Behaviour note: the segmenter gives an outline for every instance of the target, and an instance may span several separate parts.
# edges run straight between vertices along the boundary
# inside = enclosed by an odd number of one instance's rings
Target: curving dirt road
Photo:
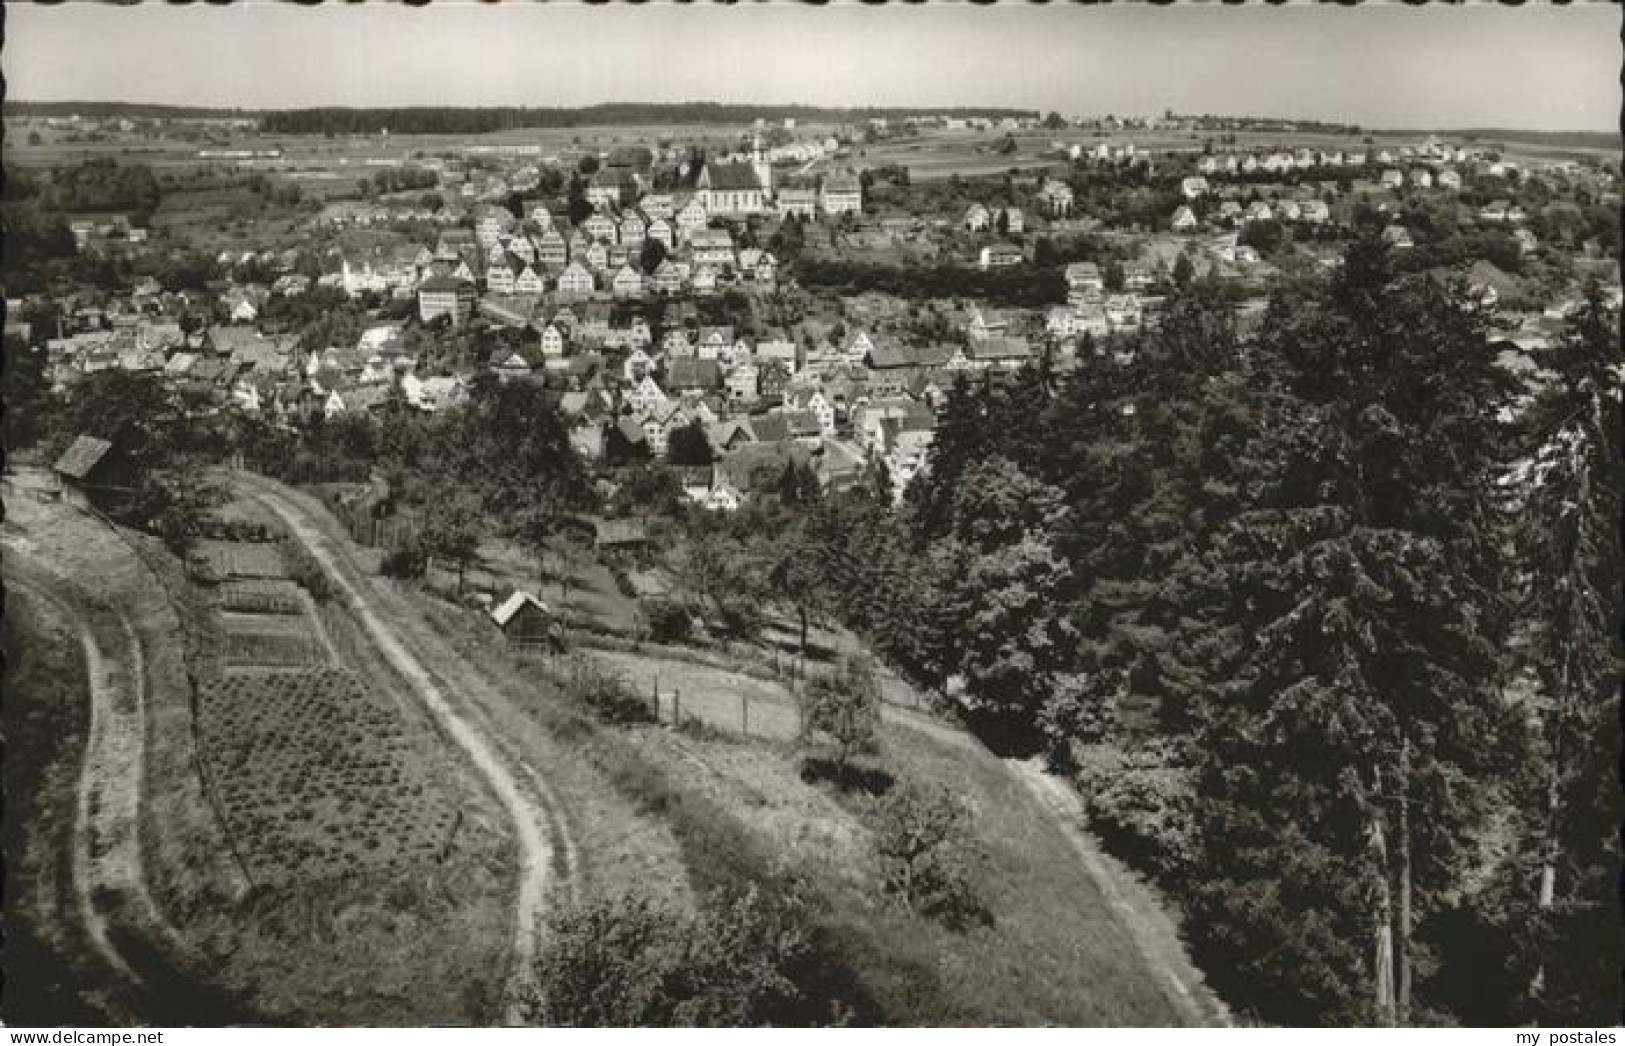
[[[104,821],[111,811],[99,798],[109,792],[109,763],[124,764],[124,759],[109,759],[108,711],[118,702],[112,690],[119,681],[90,628],[66,601],[45,584],[11,573],[6,582],[27,593],[43,609],[78,635],[84,657],[90,693],[90,728],[76,789],[75,815],[72,835],[71,880],[77,917],[99,961],[125,980],[138,983],[140,978],[112,942],[108,920],[96,899],[109,889],[107,872],[114,869],[106,848],[97,860],[95,840],[120,834],[110,826],[92,821]],[[130,789],[111,789],[113,793],[136,794]]]
[[[448,646],[405,626],[397,609],[389,607],[342,546],[330,539],[302,505],[271,481],[239,473],[231,477],[238,488],[271,511],[310,552],[379,651],[410,686],[446,736],[463,752],[501,803],[512,822],[520,852],[521,869],[513,936],[513,970],[509,984],[509,1017],[528,986],[543,916],[555,890],[569,890],[574,851],[561,815],[540,774],[516,753],[505,751],[460,693],[485,685],[476,672],[463,670],[460,656]]]

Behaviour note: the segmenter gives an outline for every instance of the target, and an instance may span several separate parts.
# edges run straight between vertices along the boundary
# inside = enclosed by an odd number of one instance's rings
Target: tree
[[[1252,247],[1264,255],[1271,254],[1280,248],[1286,240],[1286,231],[1280,222],[1273,220],[1249,221],[1243,228],[1238,237],[1238,243]]]
[[[640,253],[640,265],[645,274],[653,274],[659,267],[666,257],[666,249],[664,244],[657,239],[649,238],[644,241]]]
[[[714,460],[714,453],[703,424],[697,419],[672,431],[668,438],[668,460],[670,464],[681,466],[710,466]]]
[[[1357,241],[1331,280],[1279,294],[1253,353],[1253,419],[1237,443],[1235,482],[1243,497],[1185,573],[1176,686],[1196,708],[1198,811],[1204,825],[1202,863],[1213,875],[1196,886],[1190,909],[1198,957],[1222,990],[1247,994],[1267,1020],[1294,1023],[1407,1023],[1413,1016],[1412,984],[1436,917],[1476,869],[1478,836],[1506,792],[1505,767],[1522,757],[1520,717],[1495,695],[1507,610],[1498,600],[1503,538],[1492,498],[1499,448],[1492,418],[1509,389],[1487,355],[1482,317],[1426,279],[1397,278],[1385,247]]]
[[[1061,117],[1059,113],[1051,110],[1046,116],[1044,120],[1044,128],[1051,130],[1058,130],[1063,129],[1066,125],[1065,119]]]
[[[567,196],[566,212],[571,226],[578,226],[593,213],[594,208],[585,195],[586,183],[579,171],[571,174]]]
[[[550,919],[548,946],[536,963],[535,989],[523,1002],[528,1020],[537,1024],[582,1027],[699,1027],[810,1026],[829,1020],[848,1004],[827,994],[829,956],[822,954],[810,923],[807,902],[793,891],[775,892],[753,885],[718,897],[699,916],[677,913],[640,896],[602,900],[560,911]]]
[[[1549,362],[1559,375],[1532,408],[1524,426],[1531,451],[1519,476],[1517,545],[1524,568],[1522,616],[1531,632],[1520,659],[1538,680],[1540,745],[1533,763],[1534,783],[1519,866],[1534,872],[1516,887],[1511,918],[1530,928],[1515,939],[1525,943],[1519,964],[1530,982],[1530,997],[1521,1019],[1548,1021],[1614,1021],[1620,1013],[1617,871],[1622,808],[1616,778],[1621,658],[1614,603],[1623,581],[1616,527],[1625,489],[1617,459],[1622,436],[1617,375],[1618,329],[1594,283]]]
[[[794,609],[799,625],[799,652],[804,661],[808,654],[809,627],[813,616],[824,612],[829,607],[826,592],[828,560],[833,551],[818,539],[817,530],[803,517],[779,524],[775,535],[766,539],[764,553],[767,563],[767,586],[777,602]]]
[[[1189,286],[1194,275],[1194,265],[1189,255],[1181,252],[1172,269],[1172,279],[1176,287],[1183,288]]]
[[[44,350],[36,351],[19,338],[6,336],[3,357],[0,361],[0,399],[4,404],[3,420],[5,445],[14,450],[31,446],[39,436],[42,411],[50,408],[42,402],[48,393]]]
[[[961,925],[982,912],[972,879],[982,855],[972,836],[969,810],[942,785],[927,787],[909,784],[895,788],[876,803],[876,845],[880,860],[884,889],[898,898],[910,912],[944,919],[952,925]]]
[[[472,498],[465,495],[434,499],[426,505],[426,514],[419,538],[425,557],[437,557],[449,561],[455,565],[458,577],[457,592],[461,595],[467,566],[475,559],[479,542],[480,512]]]
[[[1115,257],[1107,259],[1102,270],[1103,281],[1106,289],[1115,293],[1122,291],[1124,287],[1125,275],[1122,263]]]
[[[834,749],[834,768],[837,781],[847,781],[851,758],[874,745],[880,722],[880,689],[873,664],[864,656],[844,658],[839,668],[834,673],[814,675],[808,679],[801,696],[803,736],[824,735]]]

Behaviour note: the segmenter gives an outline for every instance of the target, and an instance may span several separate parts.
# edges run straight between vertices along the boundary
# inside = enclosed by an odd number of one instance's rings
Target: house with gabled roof
[[[652,374],[646,373],[640,381],[630,385],[624,395],[624,401],[634,412],[644,413],[665,405],[670,401],[665,392],[655,380]]]
[[[849,171],[829,175],[825,177],[819,191],[819,206],[825,215],[835,216],[848,213],[861,214],[863,207],[862,183],[858,176]]]
[[[542,367],[545,358],[539,348],[529,345],[520,345],[501,354],[494,355],[490,362],[490,368],[500,379],[505,380],[528,377]]]
[[[580,261],[571,261],[561,273],[557,285],[558,295],[562,298],[581,298],[591,296],[595,290],[595,282],[592,273]]]
[[[696,392],[704,394],[714,392],[723,387],[721,366],[713,359],[679,358],[669,361],[665,378],[666,387],[673,393]]]
[[[671,223],[664,218],[652,218],[645,227],[644,234],[646,238],[660,242],[669,252],[675,245],[674,231]]]
[[[646,237],[647,226],[642,216],[635,210],[627,210],[622,216],[618,226],[618,243],[634,247],[640,247]]]
[[[701,229],[694,232],[689,236],[688,245],[691,258],[696,265],[732,265],[735,261],[735,247],[731,234],[725,229]]]
[[[618,298],[640,297],[643,293],[644,285],[642,273],[630,265],[622,265],[613,276],[611,283],[612,293]]]
[[[563,267],[568,261],[568,248],[566,240],[556,227],[550,226],[536,239],[536,255],[539,263],[554,269]]]
[[[706,228],[709,220],[709,214],[704,200],[697,194],[685,201],[676,211],[672,220],[679,240],[685,242],[696,232]]]
[[[606,242],[613,242],[616,237],[617,225],[613,218],[603,211],[595,211],[582,222],[580,229],[591,241]]]

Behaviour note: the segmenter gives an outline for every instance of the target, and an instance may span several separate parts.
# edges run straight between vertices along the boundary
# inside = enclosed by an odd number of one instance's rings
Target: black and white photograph
[[[203,1042],[185,1029],[438,1029],[459,1039],[501,1028],[1441,1029],[1578,1030],[1605,1044],[1622,1021],[1621,794],[1621,25],[1619,4],[808,3],[5,3],[3,135],[3,869],[0,1022],[10,1029],[131,1029],[124,1043]]]

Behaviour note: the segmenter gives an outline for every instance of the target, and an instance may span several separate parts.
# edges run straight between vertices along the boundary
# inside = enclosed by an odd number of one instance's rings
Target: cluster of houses
[[[1417,145],[1403,145],[1396,149],[1362,150],[1320,150],[1305,148],[1272,151],[1222,152],[1203,156],[1196,166],[1203,175],[1249,174],[1256,171],[1281,172],[1318,168],[1360,168],[1373,165],[1384,168],[1414,164],[1421,170],[1453,163],[1462,164],[1481,161],[1483,151],[1448,144],[1432,137]],[[1455,179],[1459,188],[1459,174]]]
[[[706,484],[685,483],[695,503],[720,510],[736,507],[750,489],[740,476],[793,461],[812,466],[823,483],[837,487],[857,482],[876,463],[884,464],[897,495],[925,466],[938,411],[958,372],[1008,372],[1032,362],[1036,351],[1027,339],[1007,334],[1005,320],[972,307],[964,342],[914,347],[862,330],[812,349],[783,336],[752,341],[726,326],[700,326],[691,304],[673,309],[675,324],[657,340],[642,314],[594,302],[560,306],[527,322],[539,331],[539,345],[511,351],[487,362],[498,380],[542,380],[571,424],[571,442],[586,458],[611,461],[667,455],[675,430],[698,424],[719,461]],[[73,332],[46,344],[53,377],[59,386],[106,368],[159,373],[170,383],[288,424],[403,406],[434,413],[465,401],[473,373],[428,374],[403,321],[375,323],[354,344],[301,353],[296,335],[265,335],[249,325],[215,325],[188,334],[176,322],[147,318],[126,324],[121,316],[117,327]]]
[[[940,327],[860,314],[849,299],[840,326],[751,333],[701,321],[702,298],[728,288],[767,293],[781,284],[780,259],[756,244],[756,219],[825,219],[863,213],[863,181],[847,170],[796,183],[784,181],[774,164],[820,164],[837,142],[792,142],[763,151],[759,139],[747,150],[704,160],[680,192],[656,188],[654,149],[613,149],[586,180],[574,222],[555,205],[532,201],[519,213],[487,200],[535,182],[539,168],[529,163],[499,175],[425,159],[422,163],[464,190],[433,211],[416,202],[359,202],[328,205],[316,223],[333,229],[409,222],[433,225],[417,242],[327,258],[315,269],[300,250],[227,251],[216,259],[225,269],[255,268],[254,280],[208,294],[166,292],[149,277],[111,306],[66,302],[62,329],[44,345],[52,378],[59,387],[106,368],[161,373],[165,380],[288,424],[403,407],[433,413],[464,403],[475,374],[436,372],[424,357],[443,323],[461,327],[477,314],[490,326],[521,332],[482,365],[501,381],[540,381],[568,420],[571,443],[587,459],[609,463],[671,455],[680,429],[703,431],[715,463],[681,470],[683,492],[694,504],[721,511],[736,508],[786,463],[808,464],[829,487],[858,482],[867,470],[883,464],[897,496],[926,467],[939,409],[959,374],[1007,375],[1048,351],[1062,361],[1083,342],[1141,330],[1154,321],[1171,256],[1123,262],[1120,284],[1093,261],[1065,266],[1066,303],[1003,314],[972,302]],[[1255,274],[1264,267],[1246,228],[1269,221],[1311,229],[1332,223],[1337,183],[1286,177],[1262,199],[1254,173],[1359,167],[1379,186],[1458,190],[1461,170],[1495,174],[1479,154],[1432,141],[1392,152],[1290,150],[1183,157],[1173,229],[1163,245],[1211,267]],[[1071,186],[1051,174],[1022,205],[971,203],[960,217],[882,216],[858,227],[893,246],[934,227],[983,234],[976,261],[985,270],[1025,263],[1023,247],[999,240],[1071,223],[1077,203]],[[304,294],[314,286],[395,299],[397,320],[373,322],[353,344],[302,352],[297,334],[254,329],[271,298]],[[1522,207],[1497,199],[1472,214],[1477,223],[1508,229],[1526,254],[1538,248]],[[1518,317],[1520,350],[1536,351],[1555,332],[1572,300],[1551,315]],[[1473,268],[1474,291],[1487,303],[1513,294],[1517,281],[1482,263]],[[1072,147],[1104,163],[1148,164],[1152,156],[1128,143]],[[1412,246],[1408,230],[1395,223],[1383,235],[1396,248]],[[181,326],[182,315],[211,315],[224,323]],[[74,228],[88,239],[136,229]]]

